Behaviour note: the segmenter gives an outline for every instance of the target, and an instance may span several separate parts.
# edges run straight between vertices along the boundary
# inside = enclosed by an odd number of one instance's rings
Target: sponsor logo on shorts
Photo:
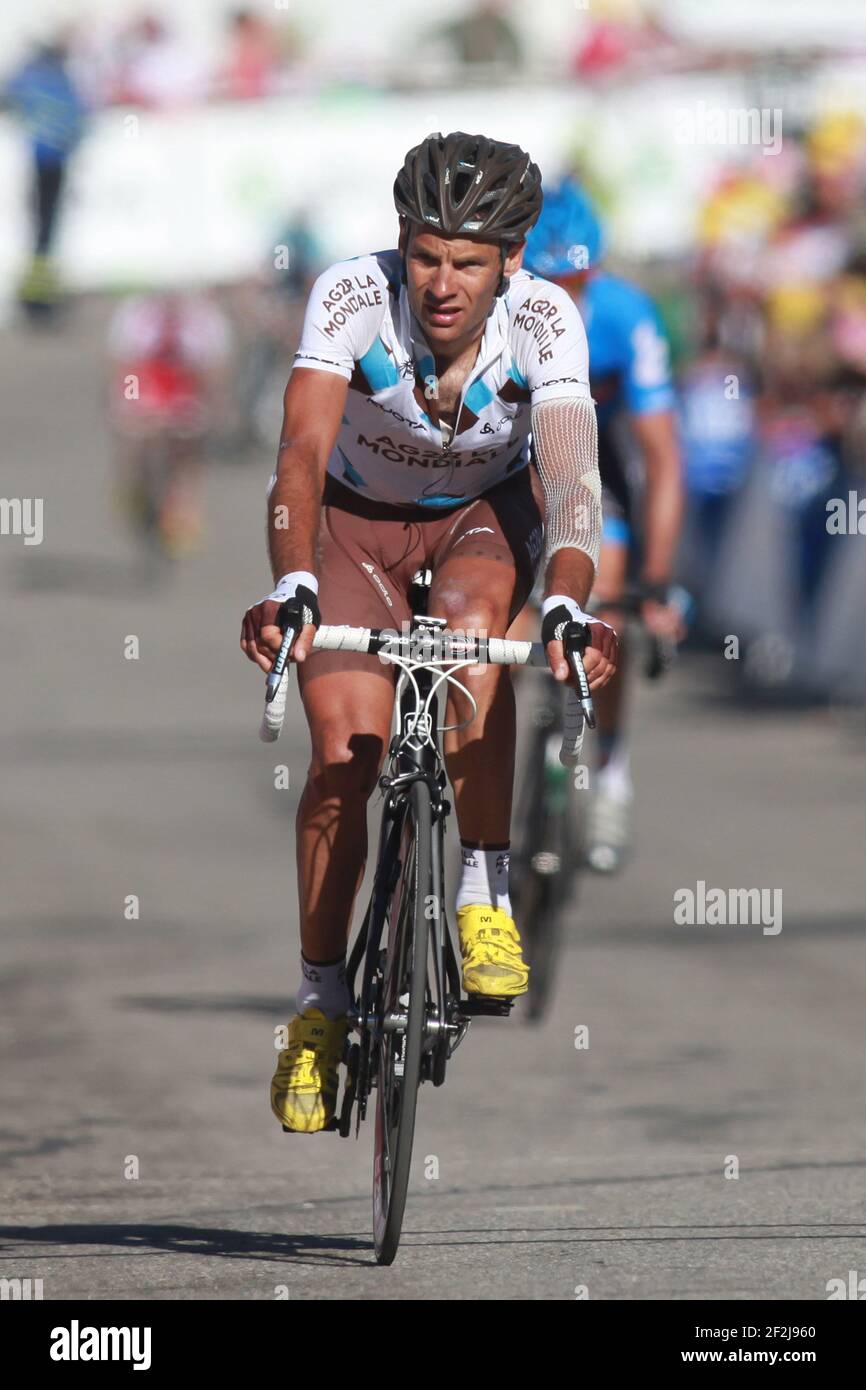
[[[372,565],[366,562],[361,562],[362,568],[370,575],[382,594],[383,598],[389,607],[393,607],[393,603],[388,590]]]
[[[541,552],[543,535],[543,527],[539,525],[534,528],[525,545],[530,562],[534,565],[538,558]]]
[[[478,527],[470,528],[457,537],[454,543],[456,545],[461,540],[469,536],[483,532],[486,532],[495,535],[495,531],[491,528],[486,526],[480,526]]]

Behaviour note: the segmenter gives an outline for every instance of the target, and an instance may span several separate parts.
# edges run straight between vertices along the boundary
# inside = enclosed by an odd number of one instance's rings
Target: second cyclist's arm
[[[681,461],[674,413],[668,410],[632,415],[630,424],[644,462],[646,482],[644,556],[642,578],[646,584],[667,584],[671,578],[682,525],[684,506],[684,488]]]

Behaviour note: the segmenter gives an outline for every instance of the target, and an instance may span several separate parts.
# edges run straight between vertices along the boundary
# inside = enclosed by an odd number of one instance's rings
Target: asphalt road
[[[284,1285],[290,1299],[573,1299],[582,1288],[591,1299],[825,1299],[827,1280],[866,1270],[866,1048],[863,794],[866,742],[836,715],[747,711],[719,698],[731,676],[721,656],[685,661],[665,686],[639,689],[636,702],[637,856],[618,881],[587,881],[573,915],[554,1011],[538,1030],[520,1016],[476,1023],[440,1091],[423,1088],[403,1245],[391,1269],[375,1266],[370,1239],[372,1124],[358,1141],[283,1135],[268,1109],[274,1027],[288,1018],[297,969],[293,817],[307,758],[306,733],[296,704],[277,751],[257,742],[261,682],[236,648],[241,611],[264,591],[263,491],[270,459],[214,468],[208,483],[209,543],[162,587],[145,583],[111,500],[109,454],[99,406],[102,307],[92,303],[56,338],[7,330],[1,341],[4,495],[44,498],[43,544],[0,535],[2,618],[2,1050],[0,1276],[42,1278],[45,1299],[271,1299]],[[674,924],[673,893],[701,879],[709,886],[782,889],[783,930]],[[274,789],[274,762],[289,765],[289,790]],[[589,1027],[589,1048],[574,1048],[577,1026]],[[139,638],[139,659],[124,658],[127,637]],[[124,916],[129,894],[139,897],[139,919]]]

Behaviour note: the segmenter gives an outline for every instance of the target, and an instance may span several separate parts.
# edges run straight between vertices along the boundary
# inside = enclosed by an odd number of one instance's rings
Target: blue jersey
[[[58,163],[63,161],[79,141],[83,132],[86,107],[62,63],[46,56],[33,59],[20,68],[6,84],[3,94],[6,100],[24,120],[36,158],[42,163]]]
[[[588,340],[591,391],[597,407],[599,468],[603,487],[606,539],[626,544],[631,538],[631,490],[620,432],[615,427],[623,417],[672,410],[676,404],[670,371],[669,348],[656,308],[647,294],[635,285],[605,272],[592,274],[576,301],[585,325]]]
[[[589,279],[577,301],[588,335],[592,394],[597,404],[599,427],[604,429],[621,411],[640,414],[674,409],[675,400],[670,370],[669,348],[658,313],[650,297],[636,285],[601,271]]]

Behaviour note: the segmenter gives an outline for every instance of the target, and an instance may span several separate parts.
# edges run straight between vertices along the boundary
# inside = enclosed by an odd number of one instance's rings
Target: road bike
[[[559,755],[565,714],[563,688],[551,677],[545,681],[530,714],[527,747],[524,752],[525,775],[521,783],[513,832],[509,882],[514,920],[519,922],[529,968],[526,1015],[529,1022],[537,1023],[545,1016],[553,992],[562,945],[566,913],[575,906],[579,881],[583,831],[582,803],[573,783],[584,771],[579,762],[580,747],[571,765],[564,765]]]
[[[395,695],[395,728],[378,784],[384,800],[372,891],[348,959],[347,978],[354,1003],[349,1013],[349,1034],[343,1059],[346,1072],[341,1102],[331,1127],[344,1137],[358,1133],[372,1101],[375,1110],[373,1204],[373,1236],[377,1263],[391,1264],[399,1244],[409,1182],[418,1092],[422,1083],[442,1086],[448,1063],[477,1016],[508,1017],[514,998],[464,995],[452,927],[445,909],[444,841],[450,806],[440,746],[439,700],[450,684],[464,692],[475,714],[473,694],[454,673],[486,663],[548,666],[543,644],[465,636],[447,630],[446,619],[426,614],[432,572],[418,570],[409,591],[412,619],[402,634],[389,630],[320,625],[313,648],[374,653],[399,667]],[[573,762],[592,704],[582,656],[589,634],[583,624],[569,623],[562,634],[575,682],[564,711],[561,757]],[[278,736],[285,714],[289,655],[297,630],[280,611],[285,640],[269,678],[260,737],[269,742]]]
[[[583,864],[585,808],[588,769],[579,762],[580,747],[576,745],[571,767],[564,766],[558,755],[565,720],[564,690],[551,678],[545,681],[529,717],[529,740],[523,761],[526,772],[520,786],[510,869],[510,892],[515,920],[520,923],[530,971],[526,1015],[529,1021],[539,1023],[547,1014],[557,978],[567,913],[576,907]],[[655,681],[669,669],[676,657],[676,645],[644,630],[643,676]],[[620,600],[604,604],[604,608],[622,614],[627,623],[639,623],[644,591],[638,586],[629,586]],[[674,599],[687,618],[691,596],[678,588]]]

